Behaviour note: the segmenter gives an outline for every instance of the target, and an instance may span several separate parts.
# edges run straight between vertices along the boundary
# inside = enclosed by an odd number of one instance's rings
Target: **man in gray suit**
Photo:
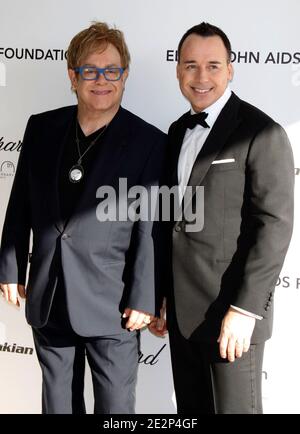
[[[171,125],[169,132],[168,166],[166,170],[169,186],[178,185],[182,207],[189,216],[195,208],[196,193],[191,199],[186,193],[185,187],[204,187],[204,225],[201,231],[192,232],[184,217],[180,222],[175,220],[169,229],[169,250],[172,254],[169,270],[169,284],[167,296],[167,324],[169,332],[175,389],[179,413],[262,413],[261,381],[264,343],[271,336],[274,290],[292,234],[294,169],[291,148],[285,130],[263,112],[238,98],[227,86],[233,75],[230,41],[221,29],[207,23],[201,23],[188,30],[179,42],[177,74],[181,91],[191,105],[191,110]],[[159,336],[165,334],[164,325],[161,319],[152,322],[150,329]]]
[[[78,105],[63,108],[32,116],[28,122],[4,224],[0,256],[0,273],[1,291],[8,302],[19,305],[19,296],[24,297],[30,232],[34,235],[30,271],[26,293],[26,317],[33,330],[35,345],[43,376],[43,413],[72,413],[82,410],[82,349],[85,349],[92,374],[95,402],[95,413],[134,413],[139,343],[139,330],[147,324],[155,312],[155,247],[152,221],[133,220],[129,218],[104,221],[100,217],[99,206],[102,198],[99,187],[109,186],[120,199],[119,179],[126,180],[126,189],[139,185],[147,190],[158,183],[164,154],[165,134],[120,106],[129,69],[130,57],[122,32],[103,23],[95,23],[73,38],[68,49],[68,70],[72,88],[77,95]]]

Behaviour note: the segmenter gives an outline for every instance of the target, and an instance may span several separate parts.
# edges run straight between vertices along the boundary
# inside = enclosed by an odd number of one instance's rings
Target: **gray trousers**
[[[138,364],[139,340],[140,332],[129,332],[125,330],[122,334],[109,336],[87,337],[78,336],[72,329],[66,309],[63,288],[57,288],[47,325],[39,329],[33,328],[33,335],[37,356],[41,367],[43,383],[42,388],[42,414],[72,414],[85,413],[84,396],[83,398],[84,379],[85,353],[91,370],[94,395],[94,414],[111,414],[115,413],[130,414],[135,414],[135,392]]]
[[[231,363],[220,357],[218,342],[193,342],[184,338],[179,331],[175,320],[169,331],[172,366],[178,414],[259,414],[263,413],[262,404],[262,393],[261,389],[264,343],[250,346],[249,351],[240,358]]]

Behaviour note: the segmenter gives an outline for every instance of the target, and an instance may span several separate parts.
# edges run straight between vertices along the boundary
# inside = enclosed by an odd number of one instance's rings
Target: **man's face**
[[[233,70],[232,66],[228,61],[227,51],[222,40],[219,36],[204,37],[194,34],[192,34],[187,37],[182,46],[180,54],[180,62],[177,66],[177,76],[182,94],[186,97],[196,112],[202,111],[211,105],[222,96],[228,84],[228,81],[232,79],[233,75]]]
[[[78,100],[78,105],[86,110],[90,112],[103,112],[101,113],[115,112],[121,104],[125,82],[129,72],[125,70],[119,81],[107,81],[102,73],[97,80],[83,80],[80,75],[75,73],[73,70],[68,70],[73,87],[76,91]],[[116,47],[109,43],[105,51],[92,53],[78,66],[95,66],[99,68],[103,68],[122,67],[120,55]]]

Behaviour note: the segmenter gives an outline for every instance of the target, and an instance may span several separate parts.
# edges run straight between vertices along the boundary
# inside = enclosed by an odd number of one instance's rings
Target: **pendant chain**
[[[77,149],[79,157],[77,164],[81,165],[82,159],[86,154],[94,145],[107,128],[107,124],[96,137],[94,140],[92,140],[90,144],[83,154],[81,154],[80,149],[78,134],[78,121],[76,121],[76,139]]]

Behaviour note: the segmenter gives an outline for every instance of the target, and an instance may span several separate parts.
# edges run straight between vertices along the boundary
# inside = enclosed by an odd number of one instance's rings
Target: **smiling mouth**
[[[95,95],[99,96],[103,96],[107,95],[112,91],[108,90],[92,90],[91,92]]]
[[[192,90],[197,93],[201,95],[204,95],[209,93],[213,88],[205,89],[194,87],[191,86]]]

